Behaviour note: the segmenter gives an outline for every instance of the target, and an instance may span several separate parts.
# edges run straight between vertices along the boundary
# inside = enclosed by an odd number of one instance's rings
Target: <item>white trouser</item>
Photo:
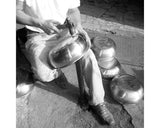
[[[58,70],[51,67],[48,62],[48,54],[51,49],[56,46],[59,41],[57,41],[57,37],[56,39],[55,35],[47,35],[43,33],[34,33],[27,35],[28,37],[28,39],[25,45],[25,52],[24,52],[27,58],[31,64],[32,68],[35,78],[41,81],[45,82],[49,82],[53,80],[58,77],[61,73],[61,70]],[[89,94],[91,97],[91,103],[95,105],[103,102],[104,100],[104,89],[103,87],[101,74],[98,66],[97,61],[94,54],[90,48],[89,50],[82,58],[82,69],[84,74],[83,74],[87,85],[89,89]]]

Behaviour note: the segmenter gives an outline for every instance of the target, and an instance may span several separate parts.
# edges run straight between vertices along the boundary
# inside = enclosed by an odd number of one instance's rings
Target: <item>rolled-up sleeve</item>
[[[69,9],[76,8],[80,6],[80,0],[69,0]]]

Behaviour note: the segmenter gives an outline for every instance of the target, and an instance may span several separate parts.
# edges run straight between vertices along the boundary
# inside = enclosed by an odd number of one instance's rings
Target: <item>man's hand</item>
[[[39,24],[39,28],[40,28],[46,33],[49,35],[54,33],[58,33],[58,35],[60,31],[59,30],[56,26],[60,24],[59,22],[52,20],[48,20],[44,21],[41,21]]]
[[[81,24],[81,21],[80,12],[78,8],[73,8],[68,10],[68,14],[67,14],[69,19],[73,24],[76,31],[79,33],[83,34],[85,36],[86,40],[89,44],[91,46],[90,38],[89,37],[87,33],[83,28]]]

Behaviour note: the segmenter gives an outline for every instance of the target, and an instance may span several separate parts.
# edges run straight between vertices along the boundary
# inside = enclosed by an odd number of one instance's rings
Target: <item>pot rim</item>
[[[90,48],[89,43],[86,42],[86,41],[83,35],[78,33],[79,34],[77,34],[73,36],[68,37],[67,39],[70,38],[75,38],[71,41],[73,42],[67,43],[62,47],[61,47],[55,51],[54,52],[54,48],[50,51],[48,57],[49,57],[49,61],[52,67],[53,66],[55,68],[63,68],[70,65],[74,63],[83,57],[84,55],[89,49]],[[73,60],[73,57],[71,61],[70,59],[67,63],[63,64],[64,63],[60,64],[62,65],[56,64],[55,60],[53,63],[52,54],[54,54],[58,52],[62,49],[63,49],[67,48],[65,49],[69,50],[69,47],[75,43],[76,43],[76,39],[77,41],[80,37],[83,41],[83,42],[87,43],[86,45],[82,51],[84,51],[80,54],[82,55],[77,55],[76,58],[75,56]]]

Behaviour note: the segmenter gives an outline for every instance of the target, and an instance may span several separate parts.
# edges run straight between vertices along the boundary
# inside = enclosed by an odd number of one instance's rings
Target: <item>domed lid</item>
[[[110,48],[114,47],[114,49],[116,49],[116,45],[114,41],[110,38],[102,36],[98,36],[94,38],[93,41],[93,47],[95,47],[101,50],[109,49]]]

